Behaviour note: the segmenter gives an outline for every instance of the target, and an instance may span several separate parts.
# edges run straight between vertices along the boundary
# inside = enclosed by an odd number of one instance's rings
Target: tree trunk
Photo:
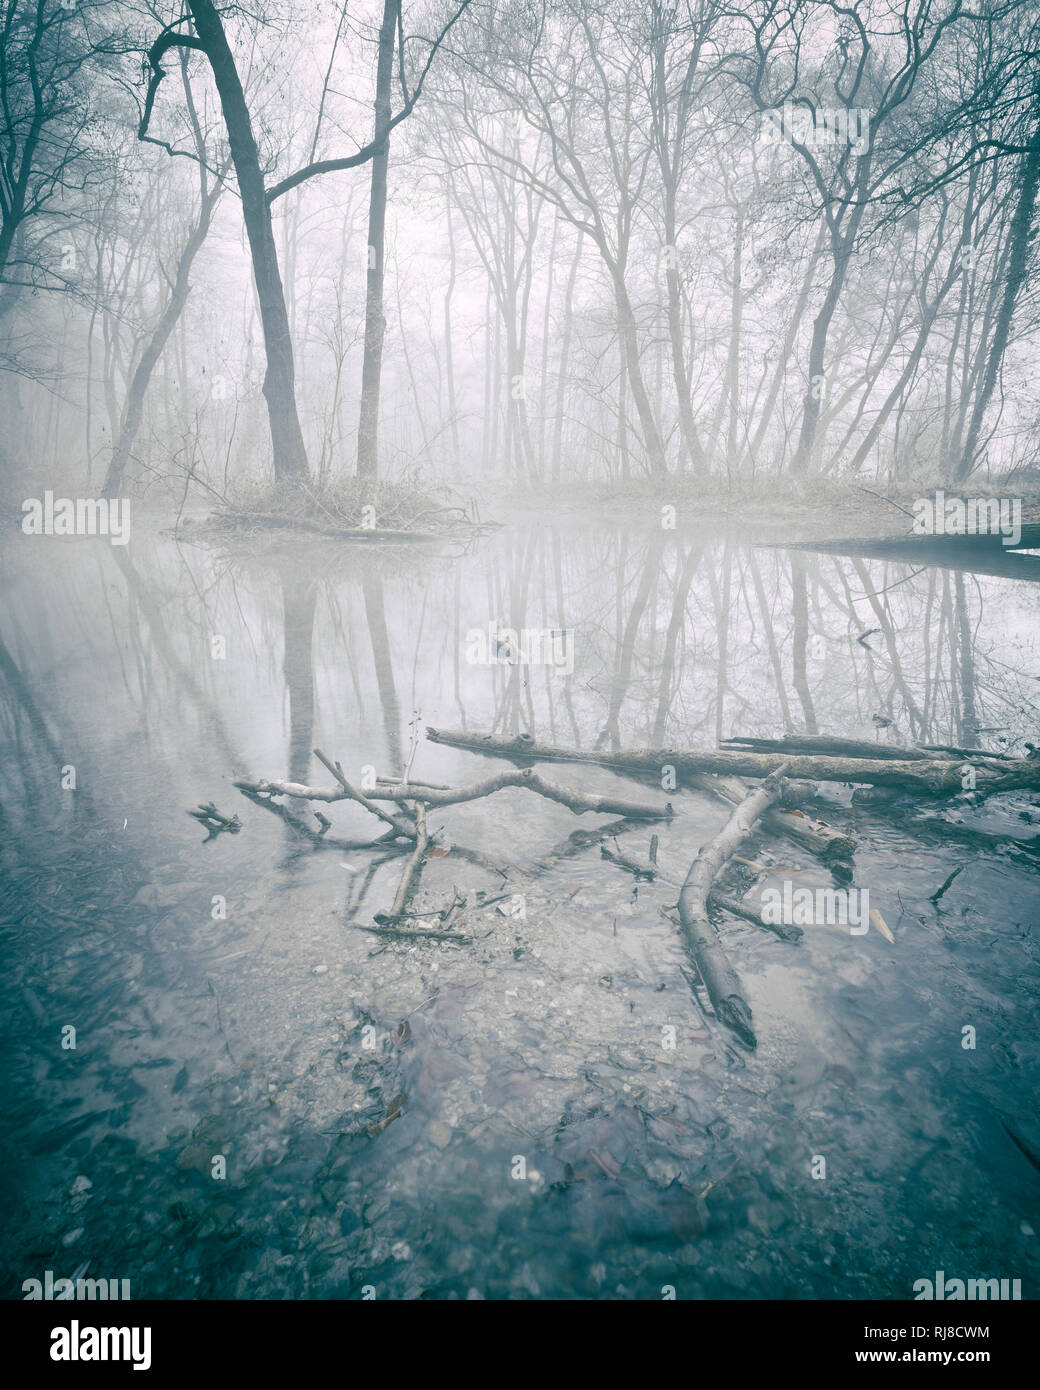
[[[667,474],[664,446],[643,377],[638,346],[635,317],[624,280],[624,272],[619,264],[612,267],[618,318],[618,328],[629,384],[639,420],[651,475],[661,478]]]
[[[147,391],[152,375],[168,340],[183,310],[190,291],[190,273],[192,265],[207,236],[213,210],[223,188],[218,184],[213,192],[203,197],[198,221],[182,249],[170,298],[133,373],[124,407],[122,420],[105,479],[102,495],[110,499],[118,492],[141,425]]]
[[[995,388],[1009,340],[1013,313],[1026,279],[1040,179],[1040,122],[1034,131],[1030,149],[1025,156],[1021,170],[1018,201],[1010,229],[1010,249],[1004,293],[980,391],[975,401],[966,441],[960,458],[955,480],[962,483],[975,468],[979,437],[984,417]]]
[[[379,31],[376,88],[374,140],[380,143],[380,150],[373,158],[370,196],[365,336],[357,452],[357,477],[376,480],[379,470],[378,443],[378,422],[381,368],[385,326],[383,307],[385,223],[391,111],[390,98],[396,31],[401,0],[384,0],[382,24]]]
[[[297,411],[292,343],[269,206],[247,102],[219,14],[211,0],[188,0],[195,27],[211,66],[227,130],[231,157],[235,168],[249,244],[266,351],[267,364],[263,387],[270,421],[275,477],[279,483],[298,484],[308,477],[307,455]]]

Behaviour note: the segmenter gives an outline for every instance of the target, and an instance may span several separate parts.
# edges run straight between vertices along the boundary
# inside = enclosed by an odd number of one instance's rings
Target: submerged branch
[[[737,807],[724,827],[694,858],[681,891],[678,906],[684,943],[704,982],[718,1018],[735,1032],[751,1049],[756,1046],[751,1010],[744,996],[739,978],[720,944],[716,930],[708,915],[708,898],[714,883],[736,850],[751,833],[759,817],[779,799],[783,766],[777,769]]]

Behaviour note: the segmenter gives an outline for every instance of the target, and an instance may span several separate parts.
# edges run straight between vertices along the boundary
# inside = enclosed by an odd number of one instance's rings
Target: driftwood
[[[780,798],[782,766],[775,771],[735,809],[729,820],[716,837],[702,848],[691,864],[681,891],[678,906],[684,943],[703,980],[718,1018],[735,1032],[751,1049],[756,1046],[751,1010],[744,997],[739,979],[723,949],[708,914],[708,897],[715,881],[735,851],[751,833],[759,817]]]
[[[415,848],[406,863],[390,914],[392,917],[399,918],[408,912],[411,898],[417,887],[425,855],[429,846],[424,805],[420,802],[416,802],[416,839]]]
[[[512,772],[506,772],[467,787],[454,789],[426,784],[396,784],[371,793],[373,800],[420,800],[430,806],[448,806],[473,800],[506,788],[519,788],[529,790],[565,806],[577,815],[588,812],[618,815],[627,819],[644,820],[669,819],[675,814],[670,802],[662,807],[584,793],[552,784],[529,768]]]
[[[704,773],[764,779],[784,765],[792,777],[818,781],[833,781],[892,787],[928,795],[951,795],[961,793],[963,761],[921,759],[904,761],[774,753],[756,753],[725,749],[670,749],[609,752],[576,750],[540,743],[525,734],[510,738],[427,728],[427,738],[436,743],[526,762],[548,761],[597,764],[623,774],[659,779],[664,767],[673,767],[680,783]],[[1025,788],[1040,789],[1040,756],[1021,759],[992,759],[980,751],[970,758],[976,777],[975,791],[980,795]]]
[[[742,751],[817,754],[896,761],[919,760],[941,760],[951,757],[965,759],[983,757],[991,760],[1016,761],[1011,754],[943,745],[922,744],[907,746],[893,745],[829,735],[796,734],[774,739],[747,737],[737,737],[721,740],[722,746]]]
[[[189,810],[188,814],[200,822],[208,831],[205,843],[217,837],[221,832],[237,833],[242,829],[242,824],[237,814],[229,818],[220,813],[213,802],[198,804],[197,809]]]
[[[736,896],[713,887],[708,896],[709,906],[719,908],[750,922],[788,942],[798,942],[804,934],[802,928],[792,924],[766,922],[758,909]]]
[[[734,895],[712,886],[708,895],[708,906],[729,912],[788,942],[797,942],[803,935],[802,929],[794,925],[766,922],[758,909]],[[617,851],[610,851],[605,846],[601,848],[601,857],[640,879],[666,884],[673,887],[680,887],[675,881],[660,873],[655,863],[644,865]]]
[[[817,793],[814,784],[797,782],[785,778],[781,799],[784,804],[770,809],[762,819],[766,828],[790,839],[815,855],[839,878],[850,882],[853,876],[852,858],[857,845],[854,838],[823,821],[809,816],[792,805],[793,801],[810,799]],[[715,777],[705,774],[694,774],[687,779],[688,786],[703,790],[733,805],[739,805],[751,788],[743,779],[735,777]]]
[[[763,817],[762,824],[768,830],[780,834],[810,851],[829,867],[837,877],[851,881],[852,873],[851,860],[856,848],[856,840],[821,820],[809,816],[799,810],[773,806]]]
[[[601,857],[634,876],[638,879],[653,881],[659,876],[656,868],[652,863],[642,864],[616,849],[612,851],[604,845],[601,848]]]
[[[315,830],[287,807],[271,798],[277,791],[267,792],[268,784],[264,782],[254,783],[238,781],[233,784],[254,804],[276,815],[299,837],[308,841],[317,848],[328,849],[350,852],[372,849],[386,850],[390,855],[407,849],[408,845],[395,843],[397,836],[394,830],[373,840],[350,840],[329,835],[327,819],[320,817],[321,829]]]
[[[416,838],[416,828],[402,817],[388,812],[379,807],[363,793],[354,787],[346,780],[339,762],[331,762],[320,749],[314,749],[314,755],[332,774],[337,780],[344,795],[357,802],[374,815],[383,820],[396,829],[398,833],[406,838]]]
[[[236,787],[262,797],[280,796],[328,803],[351,799],[385,821],[401,835],[415,840],[415,827],[401,816],[389,813],[378,802],[421,802],[430,807],[443,807],[464,803],[509,787],[529,790],[565,806],[579,816],[588,812],[618,815],[630,820],[658,820],[671,818],[675,813],[670,803],[659,806],[584,793],[552,784],[530,769],[504,773],[468,787],[454,788],[412,783],[379,783],[378,788],[366,794],[346,782],[339,764],[332,764],[318,749],[316,755],[341,783],[338,787],[324,788],[286,781],[235,782]]]

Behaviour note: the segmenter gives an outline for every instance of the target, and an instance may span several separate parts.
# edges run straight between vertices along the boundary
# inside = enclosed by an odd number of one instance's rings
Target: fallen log
[[[547,761],[596,764],[623,774],[660,779],[664,768],[673,768],[678,782],[686,783],[699,774],[764,778],[785,765],[791,777],[817,781],[834,781],[896,788],[934,796],[959,794],[963,790],[962,771],[965,762],[926,759],[899,761],[774,753],[755,753],[724,749],[668,749],[609,752],[577,750],[539,743],[528,735],[512,737],[471,734],[427,728],[427,738],[436,743],[523,762]],[[970,759],[976,775],[975,791],[982,796],[1017,789],[1040,789],[1040,756],[1017,759],[990,759],[981,752]]]
[[[753,1049],[757,1044],[750,1007],[744,997],[740,981],[718,939],[717,932],[708,915],[708,898],[714,882],[736,850],[751,833],[759,817],[779,799],[784,768],[780,766],[736,808],[724,827],[694,858],[680,893],[678,907],[684,943],[706,987],[717,1017]]]
[[[968,759],[983,757],[990,760],[1015,761],[1014,756],[1008,753],[941,745],[922,744],[907,746],[881,743],[830,735],[791,734],[775,739],[737,736],[721,740],[722,746],[743,751],[818,754],[896,761],[919,760],[935,761],[950,757]]]
[[[655,866],[651,864],[641,864],[616,849],[612,851],[602,844],[601,849],[601,857],[641,880],[654,881],[658,876],[658,872]]]
[[[360,804],[372,814],[383,820],[396,829],[399,834],[407,838],[416,838],[416,831],[413,825],[402,817],[386,812],[348,782],[343,773],[340,763],[331,761],[321,750],[316,748],[314,754],[337,780],[344,795]]]
[[[856,840],[821,820],[811,817],[796,809],[773,807],[764,815],[762,823],[766,829],[780,834],[812,852],[838,876],[850,880],[852,876],[851,860],[857,845]]]
[[[391,825],[400,834],[414,840],[416,830],[409,822],[384,810],[377,802],[421,802],[430,807],[444,807],[464,803],[506,788],[526,789],[565,806],[577,815],[589,812],[616,815],[632,820],[669,820],[675,813],[670,803],[660,806],[585,793],[552,784],[530,769],[504,773],[468,787],[454,788],[414,783],[378,784],[376,789],[363,793],[346,782],[338,763],[333,765],[316,749],[316,755],[329,768],[340,783],[340,787],[324,788],[286,781],[235,782],[236,787],[264,797],[284,796],[296,799],[330,802],[352,799]]]
[[[390,914],[391,917],[398,918],[407,914],[412,896],[418,886],[425,855],[429,846],[424,806],[419,801],[416,805],[416,841],[414,849],[406,863]]]
[[[380,836],[373,840],[349,840],[327,834],[327,826],[315,831],[300,817],[265,793],[266,783],[239,782],[233,783],[252,803],[278,816],[296,836],[310,842],[315,848],[351,852],[375,849],[385,850],[391,855],[408,849],[410,844],[397,842],[396,832],[392,829],[385,835]]]
[[[529,768],[517,771],[503,773],[467,787],[454,789],[424,784],[399,784],[372,792],[372,800],[420,800],[430,806],[442,807],[470,801],[506,788],[519,788],[529,790],[565,806],[577,815],[589,812],[617,815],[628,819],[647,820],[670,819],[675,811],[669,802],[662,807],[580,792],[550,783]]]
[[[772,933],[787,942],[798,942],[804,934],[801,927],[791,924],[766,922],[758,909],[734,895],[726,893],[713,886],[708,897],[709,906],[719,908],[750,922],[764,930]]]
[[[915,746],[903,746],[829,735],[790,734],[780,738],[767,738],[736,736],[719,741],[724,748],[755,752],[771,752],[876,759],[890,761],[937,760],[941,754]]]

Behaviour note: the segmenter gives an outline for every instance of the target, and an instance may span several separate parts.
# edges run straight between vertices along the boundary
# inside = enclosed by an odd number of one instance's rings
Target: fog
[[[887,1300],[1036,1296],[1039,739],[1036,206],[1040,180],[1039,23],[1034,4],[627,3],[155,5],[113,0],[0,0],[0,465],[5,483],[0,632],[0,830],[6,1299],[85,1298],[84,1278],[135,1300]]]

